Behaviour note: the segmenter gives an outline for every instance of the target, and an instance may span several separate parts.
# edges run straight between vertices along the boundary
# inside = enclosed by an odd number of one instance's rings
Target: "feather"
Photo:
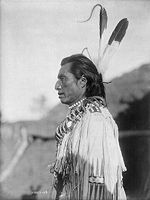
[[[115,28],[108,42],[109,45],[111,45],[113,41],[118,41],[120,43],[123,38],[124,37],[128,26],[128,22],[127,18],[125,18],[120,21],[119,22]]]
[[[128,27],[128,22],[127,18],[125,18],[120,21],[119,22],[112,33],[107,45],[103,53],[101,60],[101,65],[99,65],[99,73],[100,71],[103,75],[105,73],[108,67],[108,65],[110,61],[110,60],[113,56],[117,50],[122,40],[126,33],[126,31]]]
[[[101,6],[101,8],[99,16],[99,41],[98,56],[98,66],[100,66],[101,60],[101,51],[102,37],[104,31],[107,27],[107,13],[104,7]]]
[[[102,38],[102,35],[104,31],[107,27],[107,13],[104,7],[101,6],[101,8],[99,16],[99,23],[100,29],[99,27],[100,31],[100,38]]]

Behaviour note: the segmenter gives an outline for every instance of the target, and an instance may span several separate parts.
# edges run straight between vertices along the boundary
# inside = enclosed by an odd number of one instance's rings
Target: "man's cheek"
[[[62,85],[62,87],[67,88],[68,84],[67,82],[63,82]]]

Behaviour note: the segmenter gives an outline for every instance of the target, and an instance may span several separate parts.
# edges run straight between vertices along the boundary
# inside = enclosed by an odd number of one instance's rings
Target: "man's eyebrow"
[[[58,78],[67,77],[63,74],[60,74],[56,77]]]

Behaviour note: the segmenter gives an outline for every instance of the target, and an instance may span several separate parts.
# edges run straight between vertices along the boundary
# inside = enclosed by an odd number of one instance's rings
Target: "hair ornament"
[[[108,82],[103,81],[102,83],[104,84],[108,84],[112,83],[112,81],[108,81]]]

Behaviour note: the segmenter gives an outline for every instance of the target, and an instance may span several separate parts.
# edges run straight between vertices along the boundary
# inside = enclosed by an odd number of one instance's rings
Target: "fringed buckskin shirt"
[[[126,170],[119,144],[118,137],[118,128],[116,124],[103,101],[100,97],[91,97],[85,99],[82,103],[74,108],[70,109],[69,113],[65,119],[58,127],[56,131],[57,149],[56,156],[56,160],[53,169],[56,177],[60,177],[62,186],[55,185],[54,189],[57,191],[55,195],[53,194],[53,199],[78,200],[126,200],[126,196],[124,190],[122,182],[122,172]]]

